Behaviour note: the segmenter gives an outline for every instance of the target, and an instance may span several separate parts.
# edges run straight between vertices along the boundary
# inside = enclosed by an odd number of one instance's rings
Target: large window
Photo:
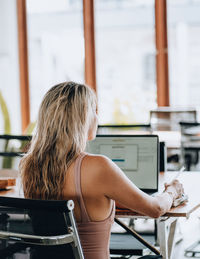
[[[149,110],[156,106],[155,64],[155,30],[154,7],[154,0],[139,1],[125,0],[95,0],[95,21],[96,25],[95,29],[96,37],[96,53],[97,75],[97,85],[99,101],[99,119],[101,124],[107,124],[111,123],[120,124],[143,123],[149,121]]]
[[[23,131],[27,126],[30,120],[35,121],[37,116],[39,105],[43,96],[52,85],[66,80],[85,81],[93,87],[97,86],[97,91],[99,102],[99,115],[101,124],[121,124],[144,123],[149,121],[149,110],[157,106],[156,88],[155,29],[157,42],[161,42],[165,34],[165,18],[162,14],[166,1],[152,0],[66,0],[0,0],[0,32],[3,36],[0,45],[0,76],[1,83],[0,87],[6,100],[10,98],[10,91],[16,100],[7,101],[10,111],[11,121],[15,128],[14,133],[20,133],[20,120],[19,71],[20,77],[22,124]],[[176,102],[175,98],[180,89],[180,85],[184,85],[190,77],[192,86],[196,89],[196,80],[198,68],[197,50],[198,28],[196,20],[188,24],[188,17],[181,14],[185,21],[180,24],[178,32],[175,27],[178,20],[176,15],[181,5],[181,10],[188,7],[187,16],[193,7],[196,11],[192,21],[198,18],[197,11],[200,0],[183,1],[169,0],[169,18],[171,47],[170,52],[170,58],[171,86],[175,85],[171,95],[171,105]],[[158,97],[159,105],[163,105],[168,102],[167,98],[168,86],[168,76],[161,56],[159,67]],[[184,77],[176,77],[177,72],[181,73],[184,59],[189,54],[194,56],[194,66],[189,69],[190,76],[184,72]],[[183,33],[183,41],[185,45],[181,45],[179,49],[188,47],[184,39],[186,35],[184,26],[189,24],[192,26],[187,40],[192,47],[188,49],[188,54],[177,50],[177,44],[180,44],[180,34]],[[193,104],[198,103],[198,97],[194,92],[188,94],[196,100]],[[95,26],[93,29],[93,1],[94,5]],[[29,116],[29,108],[23,108],[29,106],[29,91],[30,93],[30,108],[31,116]],[[188,98],[185,91],[185,97],[179,102],[185,104],[184,100]],[[84,11],[84,18],[85,40],[83,30],[83,9]],[[162,25],[155,28],[155,9],[156,13],[156,24]],[[18,48],[17,25],[20,44]],[[163,53],[165,46],[157,50]],[[27,62],[29,67],[29,79],[27,69]],[[27,24],[28,45],[26,33]],[[177,59],[181,59],[177,66]],[[18,22],[16,15],[18,11]],[[87,53],[85,58],[83,52]],[[163,92],[163,85],[166,86]],[[93,40],[95,35],[95,45]]]
[[[83,28],[82,5],[82,0],[75,0],[71,1],[61,0],[27,0],[28,41],[29,53],[30,98],[31,106],[31,120],[34,121],[37,115],[39,105],[43,96],[48,89],[55,84],[65,81],[74,80],[72,81],[84,82],[84,45]]]
[[[16,0],[0,0],[0,33],[1,37],[0,44],[0,90],[8,109],[8,114],[5,110],[5,107],[2,103],[2,98],[1,103],[4,107],[3,111],[0,107],[0,134],[8,133],[17,134],[21,133],[21,123],[20,106],[19,83],[18,53],[17,23],[16,4]],[[10,118],[10,128],[8,122]]]
[[[182,1],[168,0],[168,35],[169,47],[170,89],[170,100],[171,105],[182,106],[193,106],[200,107],[200,38],[200,0],[188,0]]]

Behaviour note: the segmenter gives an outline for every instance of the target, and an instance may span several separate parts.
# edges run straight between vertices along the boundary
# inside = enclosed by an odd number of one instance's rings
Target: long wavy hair
[[[39,110],[36,132],[32,140],[28,151],[21,160],[20,165],[20,170],[22,179],[22,183],[25,197],[31,198],[48,199],[62,199],[62,194],[65,180],[66,172],[69,167],[79,154],[85,150],[88,137],[88,132],[96,110],[96,98],[95,94],[88,86],[71,82],[65,82],[54,86],[48,91],[44,97]]]

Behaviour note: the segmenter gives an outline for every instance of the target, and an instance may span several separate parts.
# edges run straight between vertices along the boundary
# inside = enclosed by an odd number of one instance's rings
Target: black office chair
[[[181,132],[181,154],[182,164],[184,164],[186,168],[187,171],[190,171],[192,165],[195,166],[197,165],[199,161],[200,143],[200,135],[199,137],[200,131],[200,123],[196,122],[182,122],[184,121],[180,122]]]
[[[118,258],[119,258],[123,259],[132,257],[134,255],[138,256],[143,255],[143,250],[147,248],[152,252],[156,255],[146,255],[139,258],[137,259],[157,259],[162,258],[162,256],[158,250],[152,245],[153,240],[154,242],[155,236],[153,235],[145,235],[145,239],[144,240],[144,235],[140,235],[135,231],[127,226],[120,220],[116,218],[115,217],[115,222],[127,231],[124,233],[111,233],[110,248],[111,259]]]
[[[73,215],[73,209],[74,205],[73,201],[57,201],[35,200],[19,198],[0,197],[0,239],[1,243],[0,250],[0,258],[10,258],[20,252],[25,251],[30,254],[31,259],[42,259],[46,258],[51,259],[82,259],[84,258],[79,239]],[[9,224],[9,220],[12,214],[18,215],[20,219],[18,224]]]
[[[0,168],[13,168],[17,169],[18,167],[18,163],[20,159],[24,152],[26,152],[28,146],[32,138],[32,136],[24,135],[0,135]]]

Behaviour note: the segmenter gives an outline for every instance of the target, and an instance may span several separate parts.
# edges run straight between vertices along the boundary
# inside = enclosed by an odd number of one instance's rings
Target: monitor
[[[97,135],[95,139],[91,141],[89,141],[86,150],[88,153],[97,154],[101,154],[106,156],[119,166],[129,179],[139,188],[144,191],[148,193],[152,193],[158,191],[158,173],[159,171],[158,164],[159,144],[158,135]]]

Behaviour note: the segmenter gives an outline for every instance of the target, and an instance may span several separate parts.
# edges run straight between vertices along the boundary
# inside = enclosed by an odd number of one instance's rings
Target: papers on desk
[[[180,204],[184,204],[183,203],[188,201],[188,195],[187,194],[183,194],[180,198],[176,199],[173,203],[172,206],[175,207],[179,206]]]

